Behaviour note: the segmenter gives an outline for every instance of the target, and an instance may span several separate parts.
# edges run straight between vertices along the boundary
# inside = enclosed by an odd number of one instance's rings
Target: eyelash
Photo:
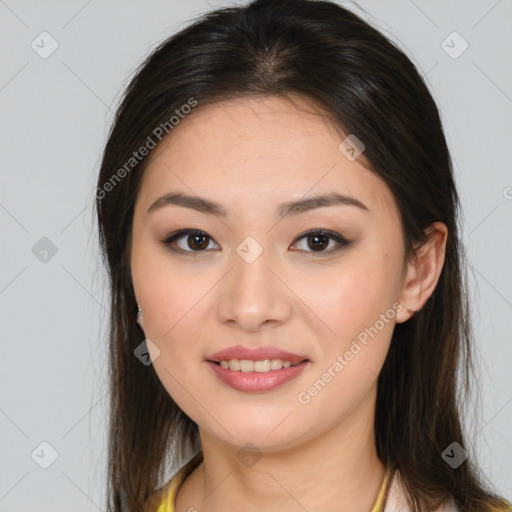
[[[347,240],[337,233],[327,230],[316,229],[318,230],[311,230],[299,236],[293,243],[294,244],[303,238],[307,238],[312,235],[316,235],[325,236],[339,244],[338,246],[333,249],[326,251],[311,251],[297,250],[300,252],[304,252],[316,256],[316,255],[321,256],[331,254],[349,246],[351,242]],[[207,251],[206,249],[200,250],[185,250],[178,248],[172,246],[173,242],[187,235],[203,235],[212,241],[214,240],[206,233],[200,230],[188,229],[184,229],[171,234],[160,242],[170,250],[177,253],[184,254],[188,256]]]

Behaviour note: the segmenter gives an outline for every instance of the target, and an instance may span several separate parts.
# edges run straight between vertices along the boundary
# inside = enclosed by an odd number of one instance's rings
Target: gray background
[[[0,218],[2,238],[0,268],[1,353],[0,438],[0,512],[45,511],[103,511],[104,494],[107,360],[104,341],[107,313],[106,279],[98,257],[96,229],[92,221],[93,192],[102,149],[113,114],[129,75],[155,45],[186,24],[192,16],[210,8],[230,4],[211,0],[106,2],[100,0],[56,2],[0,0],[0,145],[1,163]],[[469,411],[465,419],[471,450],[497,491],[512,499],[512,276],[512,222],[512,144],[512,2],[508,0],[452,1],[448,0],[359,1],[368,15],[355,6],[344,2],[401,45],[426,76],[434,97],[439,104],[452,154],[465,217],[463,238],[471,265],[470,276],[482,400],[476,415]],[[51,50],[51,41],[37,36],[45,30],[58,44],[58,49],[45,60],[30,46],[34,40],[39,52]],[[456,30],[470,46],[459,56],[464,41],[448,35]],[[52,462],[53,449],[59,455],[46,470],[40,466]]]

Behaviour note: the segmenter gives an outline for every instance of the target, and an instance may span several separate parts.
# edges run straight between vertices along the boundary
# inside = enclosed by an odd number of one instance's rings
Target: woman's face
[[[179,123],[152,153],[135,206],[131,252],[131,268],[136,300],[142,307],[145,336],[159,349],[152,352],[154,368],[164,387],[184,412],[207,434],[238,447],[250,442],[263,451],[293,447],[356,418],[366,422],[373,412],[377,378],[387,352],[395,323],[406,320],[401,305],[404,249],[400,221],[393,197],[386,184],[359,163],[356,153],[338,148],[344,137],[324,117],[301,111],[278,96],[264,99],[248,98],[199,107]],[[215,352],[239,345],[247,348],[272,347],[308,358],[291,380],[259,391],[234,389],[217,376],[218,372],[233,372],[207,361]],[[365,206],[335,202],[329,206],[283,210],[283,204],[333,194],[348,196]],[[216,203],[223,214],[161,201],[160,206],[147,211],[162,195],[178,193],[195,199],[198,206]],[[199,235],[183,234],[166,246],[163,241],[175,232],[186,229],[200,231]],[[348,246],[318,232],[307,235],[307,231],[327,230],[347,241]],[[257,374],[267,381],[274,379],[273,372],[292,373],[286,369]],[[240,381],[248,376],[239,371],[236,378]]]

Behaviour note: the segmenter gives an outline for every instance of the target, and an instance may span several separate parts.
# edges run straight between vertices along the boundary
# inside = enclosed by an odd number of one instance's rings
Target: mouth
[[[267,358],[258,360],[246,359],[234,359],[210,360],[206,361],[221,367],[222,369],[237,372],[252,373],[264,373],[280,371],[280,370],[294,367],[310,361],[307,357],[298,361],[286,360],[274,358],[272,359]]]
[[[236,360],[236,359],[216,361],[207,360],[206,363],[210,368],[213,374],[220,382],[234,390],[246,393],[261,393],[268,392],[280,387],[298,377],[311,363],[310,359],[306,358],[292,363],[288,360],[267,359],[261,360]]]
[[[274,346],[246,347],[242,345],[236,345],[207,356],[204,361],[219,381],[233,389],[248,393],[261,393],[273,390],[298,377],[312,362],[308,356],[296,354]]]

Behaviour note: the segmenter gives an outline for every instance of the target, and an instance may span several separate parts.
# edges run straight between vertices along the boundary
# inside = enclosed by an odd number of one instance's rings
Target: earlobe
[[[430,227],[430,232],[428,241],[418,250],[417,257],[414,261],[409,262],[400,297],[400,302],[404,308],[396,315],[396,323],[402,323],[408,320],[416,313],[421,310],[423,306],[434,291],[439,279],[444,263],[448,230],[445,224],[441,222],[433,222]]]

